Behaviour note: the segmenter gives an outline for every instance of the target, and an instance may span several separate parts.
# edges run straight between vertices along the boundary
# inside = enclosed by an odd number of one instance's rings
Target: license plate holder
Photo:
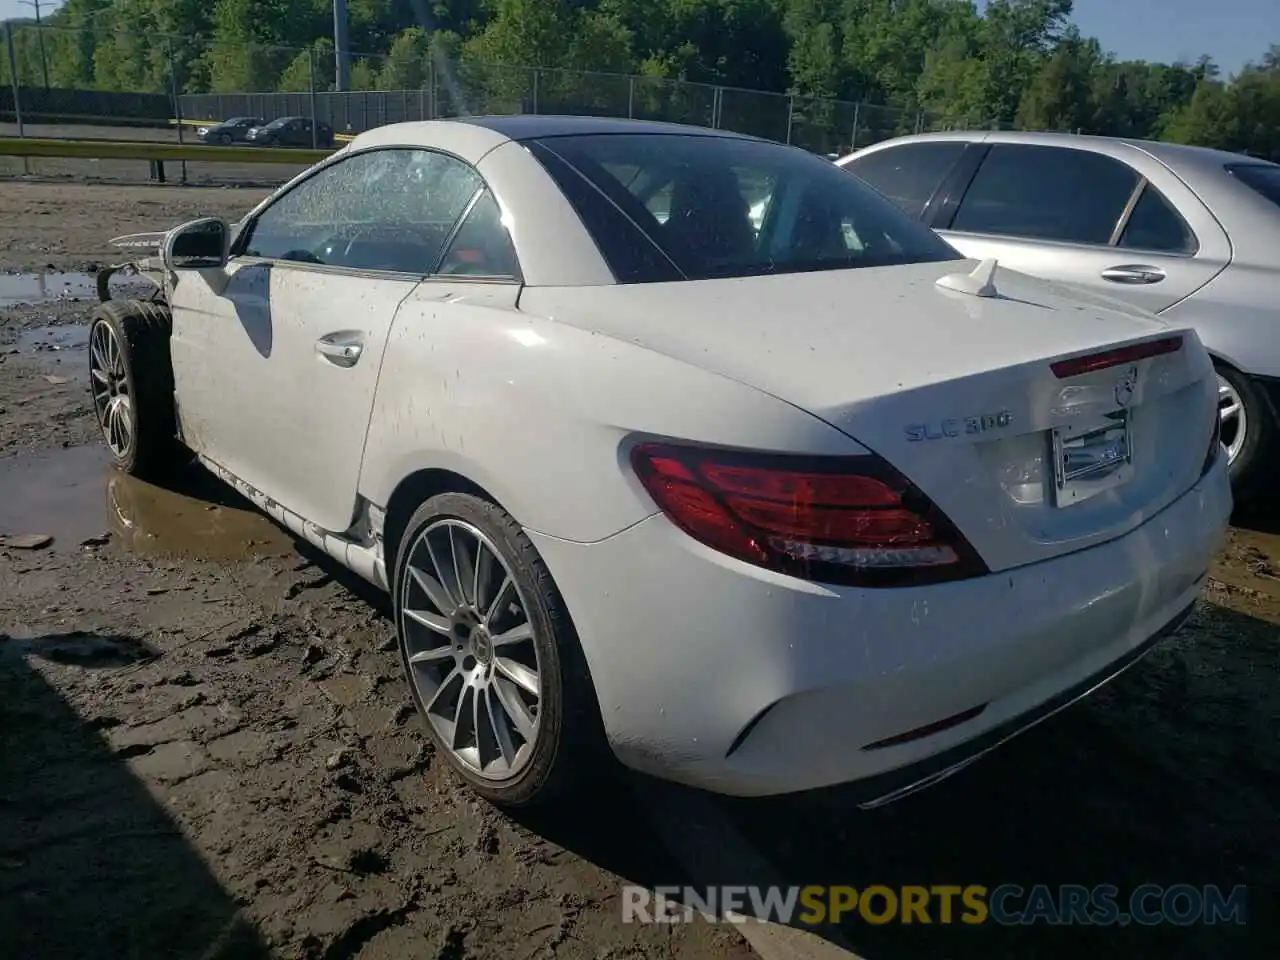
[[[1128,481],[1134,475],[1131,412],[1127,409],[1121,409],[1087,425],[1074,425],[1052,429],[1051,441],[1054,472],[1053,499],[1055,507],[1071,506],[1115,488]]]

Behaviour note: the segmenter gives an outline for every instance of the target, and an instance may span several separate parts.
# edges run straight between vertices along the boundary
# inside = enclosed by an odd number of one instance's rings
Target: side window
[[[1015,144],[998,144],[992,147],[960,204],[950,229],[961,232],[1004,235],[1085,244],[1107,245],[1139,178],[1136,172],[1118,160],[1094,152],[1076,149]]]
[[[250,227],[240,252],[249,256],[326,265],[424,275],[431,272],[454,225],[484,182],[475,170],[460,160],[430,151],[407,149],[387,149],[358,153],[319,171],[268,206]]]
[[[514,248],[508,231],[502,220],[501,210],[490,190],[484,189],[459,227],[437,272],[446,275],[509,278],[516,278],[520,275]]]
[[[931,141],[886,148],[852,160],[844,168],[864,180],[911,216],[918,218],[923,214],[925,205],[966,149],[967,143],[960,141]]]
[[[734,169],[738,176],[742,194],[748,206],[748,215],[752,228],[757,236],[762,232],[766,218],[773,208],[773,199],[777,192],[777,178],[768,174],[762,174],[750,168],[741,167]]]
[[[683,279],[682,274],[665,253],[637,226],[634,216],[628,214],[596,184],[541,141],[533,140],[526,145],[555,181],[590,233],[619,283],[666,282]],[[640,170],[639,164],[633,163],[610,165],[601,169],[606,176],[615,176],[629,191]],[[637,213],[651,214],[642,207]]]
[[[1192,231],[1172,206],[1156,188],[1147,183],[1119,240],[1119,247],[1126,248],[1184,254],[1194,254],[1199,246]]]

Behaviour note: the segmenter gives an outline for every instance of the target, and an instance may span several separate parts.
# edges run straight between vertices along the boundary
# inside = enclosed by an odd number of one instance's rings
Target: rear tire
[[[128,300],[103,302],[93,312],[90,327],[90,391],[96,417],[116,470],[147,480],[160,480],[189,460],[177,438],[172,369],[169,348],[172,321],[167,306],[141,301]]]
[[[1224,363],[1216,362],[1215,366],[1220,382],[1220,410],[1224,413],[1238,403],[1239,410],[1223,418],[1223,442],[1229,453],[1229,470],[1234,497],[1240,504],[1257,499],[1270,485],[1280,452],[1280,426],[1276,421],[1276,414],[1264,393],[1252,379]]]
[[[498,506],[470,494],[446,493],[431,497],[412,514],[399,544],[391,587],[402,662],[413,698],[437,750],[470,788],[495,805],[513,807],[537,806],[565,794],[609,767],[595,693],[573,624],[547,568],[521,527]]]

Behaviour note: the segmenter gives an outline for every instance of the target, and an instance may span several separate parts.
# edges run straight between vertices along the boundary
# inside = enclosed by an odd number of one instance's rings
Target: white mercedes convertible
[[[522,116],[389,125],[364,134],[263,201],[235,227],[213,218],[120,242],[155,254],[134,264],[158,283],[152,302],[110,300],[106,276],[90,336],[94,404],[117,468],[155,479],[194,457],[299,536],[392,594],[407,680],[438,750],[483,796],[508,805],[542,800],[619,760],[636,769],[730,795],[765,795],[851,782],[869,806],[932,783],[1109,679],[1182,623],[1201,589],[1231,509],[1212,363],[1195,334],[1119,304],[971,260],[820,156],[723,131],[615,120]]]

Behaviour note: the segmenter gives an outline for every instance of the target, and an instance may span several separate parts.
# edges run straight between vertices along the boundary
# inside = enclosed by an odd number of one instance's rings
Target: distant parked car
[[[1273,491],[1280,454],[1280,201],[1280,165],[1232,153],[1167,143],[1061,134],[997,132],[950,132],[902,137],[874,145],[836,161],[934,229],[968,258],[994,258],[1015,270],[1083,286],[1157,313],[1171,325],[1194,327],[1214,359],[1219,379],[1222,432],[1237,500]]]
[[[206,143],[228,145],[238,142],[245,142],[247,135],[252,128],[261,126],[265,123],[261,118],[243,117],[234,117],[211,125],[198,127],[196,132],[199,139]]]
[[[314,145],[321,148],[333,147],[334,142],[334,133],[332,127],[324,121],[318,121],[314,141],[312,134],[312,119],[304,117],[282,117],[264,125],[251,128],[247,133],[246,142],[253,145],[271,146],[310,147]]]

